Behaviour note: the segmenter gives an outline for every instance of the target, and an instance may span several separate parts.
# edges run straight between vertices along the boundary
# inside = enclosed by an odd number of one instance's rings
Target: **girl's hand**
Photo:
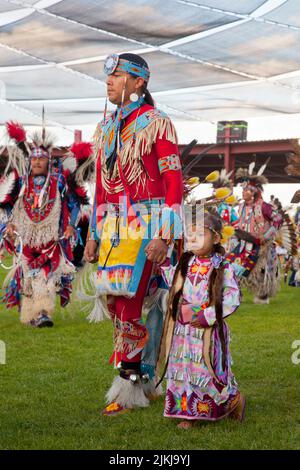
[[[199,321],[198,319],[195,319],[190,322],[190,326],[197,328],[203,328],[203,327]]]
[[[190,322],[190,326],[194,327],[195,328],[202,328],[200,329],[210,328],[211,326],[209,325],[205,326],[202,324],[201,323],[198,319],[196,319]]]

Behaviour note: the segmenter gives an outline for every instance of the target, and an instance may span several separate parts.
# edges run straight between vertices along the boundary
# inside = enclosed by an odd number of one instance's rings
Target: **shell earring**
[[[137,102],[139,99],[139,97],[137,93],[134,93],[130,94],[130,101],[133,102]]]

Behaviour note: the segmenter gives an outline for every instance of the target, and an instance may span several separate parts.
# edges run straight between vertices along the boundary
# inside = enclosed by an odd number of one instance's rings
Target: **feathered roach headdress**
[[[28,142],[26,132],[24,128],[21,124],[14,122],[8,122],[6,125],[7,132],[10,139],[14,141],[15,147],[12,148],[8,147],[9,159],[10,157],[9,164],[18,169],[21,176],[25,176],[30,171],[29,160],[31,158],[47,158],[51,161],[52,155],[52,151],[54,143],[54,136],[47,132],[44,127],[40,132],[34,132],[31,139],[31,142]]]
[[[9,137],[15,142],[15,147],[8,147],[9,161],[6,170],[7,174],[8,168],[17,170],[18,174],[25,179],[24,191],[28,183],[28,179],[31,169],[31,158],[39,158],[43,157],[49,159],[48,172],[45,183],[39,197],[39,206],[42,206],[44,197],[47,193],[51,175],[57,171],[54,171],[53,164],[54,159],[52,153],[54,142],[53,136],[47,131],[44,126],[41,132],[35,132],[32,136],[31,142],[28,142],[25,129],[20,123],[8,122],[6,126]],[[75,191],[82,204],[88,204],[88,199],[85,190],[77,184],[78,174],[81,169],[93,154],[93,148],[92,144],[84,142],[74,143],[67,155],[59,163],[58,167],[58,172],[62,172],[66,178],[68,186]],[[87,170],[82,173],[88,181]]]
[[[24,178],[25,182],[23,192],[28,184],[28,178],[31,171],[31,158],[48,158],[49,162],[47,175],[45,183],[39,197],[39,207],[41,207],[44,201],[44,196],[49,185],[52,168],[52,151],[54,143],[52,134],[46,132],[44,125],[41,132],[35,132],[32,136],[31,143],[28,143],[25,129],[21,124],[13,122],[7,122],[6,127],[9,136],[15,143],[15,147],[8,147],[9,162],[7,168],[9,167],[17,170],[20,176]],[[43,123],[44,121],[44,112],[43,114]]]
[[[251,163],[248,168],[239,168],[236,172],[236,178],[237,182],[242,183],[243,186],[251,188],[252,190],[256,190],[263,191],[263,184],[267,184],[268,180],[263,174],[265,170],[269,160],[265,164],[261,166],[257,173],[254,173],[255,161]]]

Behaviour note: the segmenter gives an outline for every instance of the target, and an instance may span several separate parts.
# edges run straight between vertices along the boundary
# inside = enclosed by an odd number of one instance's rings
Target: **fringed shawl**
[[[16,226],[24,245],[28,245],[32,247],[38,248],[52,241],[57,241],[59,237],[59,224],[61,213],[61,196],[57,185],[55,201],[49,214],[42,220],[38,222],[31,220],[24,207],[24,196],[18,199],[14,207],[13,212],[12,223]]]

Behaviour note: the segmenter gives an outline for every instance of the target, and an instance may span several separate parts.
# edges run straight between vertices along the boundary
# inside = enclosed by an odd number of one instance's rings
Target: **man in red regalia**
[[[115,414],[131,408],[148,406],[150,385],[144,383],[147,379],[141,370],[141,355],[148,338],[148,332],[141,320],[143,302],[147,292],[149,281],[155,265],[163,263],[172,250],[173,242],[180,232],[180,210],[183,193],[182,173],[175,128],[167,115],[154,107],[154,102],[147,88],[150,75],[149,67],[143,58],[134,54],[114,55],[108,57],[105,63],[105,71],[107,75],[107,92],[109,101],[117,106],[116,110],[98,126],[96,134],[96,191],[90,227],[90,235],[84,253],[89,262],[98,262],[98,293],[108,299],[108,310],[114,324],[114,363],[118,367],[120,375],[116,377],[107,395],[107,406],[102,413],[106,415]]]
[[[84,187],[76,182],[77,172],[82,164],[92,153],[92,144],[81,142],[72,146],[70,155],[55,164],[55,159],[52,153],[53,144],[45,129],[40,133],[33,134],[32,142],[28,142],[25,130],[19,123],[7,123],[8,136],[13,140],[15,145],[8,148],[10,159],[0,184],[1,199],[0,204],[1,212],[6,214],[0,235],[1,242],[9,250],[14,251],[19,242],[22,247],[18,256],[18,261],[9,274],[4,298],[7,308],[19,306],[21,322],[38,328],[54,326],[52,316],[55,309],[56,293],[60,296],[61,306],[65,307],[69,303],[75,269],[72,263],[73,258],[71,238],[76,244],[78,223],[81,216],[81,207],[87,205],[89,201]]]

